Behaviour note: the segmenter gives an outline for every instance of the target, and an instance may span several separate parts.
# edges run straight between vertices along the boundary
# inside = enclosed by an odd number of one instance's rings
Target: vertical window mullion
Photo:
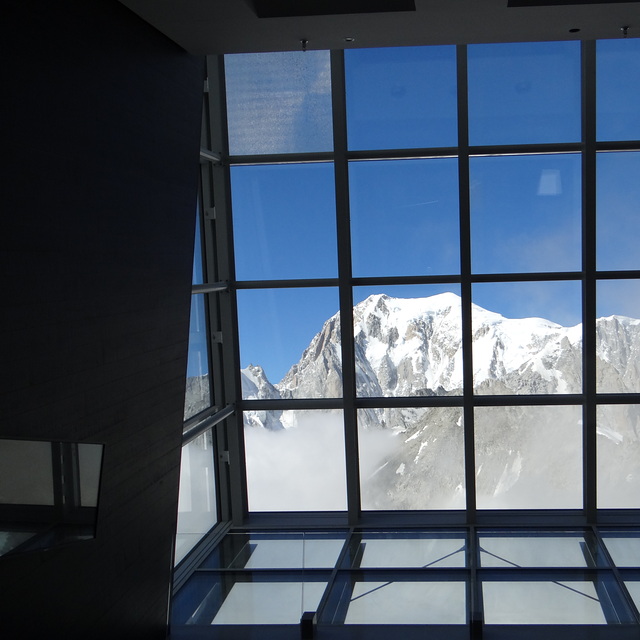
[[[584,395],[583,416],[583,485],[585,514],[588,522],[595,522],[597,505],[596,450],[596,295],[596,98],[595,41],[582,42],[582,128],[583,144],[582,167],[583,278],[582,282],[583,294],[582,324],[583,328],[583,391]]]
[[[231,518],[236,526],[243,524],[248,512],[243,425],[241,408],[238,404],[241,396],[240,365],[238,335],[231,203],[230,174],[228,162],[228,150],[224,60],[223,56],[212,56],[207,59],[209,79],[209,123],[211,150],[222,158],[222,162],[211,166],[211,182],[215,198],[215,220],[211,221],[215,229],[215,239],[211,249],[215,252],[217,280],[229,283],[228,291],[216,294],[220,318],[219,328],[222,341],[218,348],[221,360],[220,377],[222,382],[221,397],[217,399],[220,406],[239,406],[238,410],[225,421],[226,431],[224,441],[227,448],[220,450],[220,455],[228,450],[228,462],[224,467],[225,473],[220,474],[221,496],[229,495],[231,503],[224,506],[221,515],[223,519]]]
[[[338,262],[343,392],[343,404],[345,432],[345,449],[348,517],[350,525],[357,524],[360,516],[360,486],[357,429],[355,355],[354,349],[352,272],[348,169],[346,109],[346,91],[344,61],[344,51],[333,50],[331,54],[331,68],[335,181],[336,203],[336,221],[338,248]]]
[[[458,131],[459,204],[460,210],[460,258],[462,321],[463,385],[464,409],[463,422],[464,428],[466,518],[468,524],[475,524],[476,508],[474,430],[473,385],[472,338],[471,315],[472,311],[471,252],[470,189],[469,149],[468,138],[468,108],[467,47],[460,44],[457,48]]]

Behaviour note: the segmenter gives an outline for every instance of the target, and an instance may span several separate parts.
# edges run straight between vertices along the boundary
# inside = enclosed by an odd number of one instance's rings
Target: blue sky
[[[568,271],[581,270],[581,160],[578,154],[472,157],[470,168],[472,270],[477,273]],[[356,162],[350,163],[350,194],[353,276],[456,275],[460,270],[457,159],[445,158]],[[231,169],[237,279],[241,280],[337,277],[333,166],[330,162],[299,165],[241,166]],[[469,132],[471,144],[482,145],[579,141],[580,134],[580,51],[578,42],[486,45],[469,46]],[[348,138],[351,149],[455,146],[457,142],[455,60],[454,47],[346,51]],[[232,154],[331,150],[326,111],[330,104],[327,52],[232,56],[226,62],[229,79]],[[261,364],[272,382],[279,381],[328,318],[339,310],[336,288],[303,289],[239,291],[238,299],[242,365]],[[606,153],[598,158],[598,266],[602,269],[640,268],[636,246],[640,228],[640,153]],[[600,138],[640,139],[640,40],[599,42],[599,105],[604,115],[597,121]],[[542,316],[568,326],[580,322],[581,291],[577,282],[537,282],[522,284],[481,284],[473,287],[473,302],[509,317]],[[598,315],[617,313],[640,317],[640,286],[635,282],[598,287]],[[460,293],[457,285],[395,289],[397,294],[415,297],[446,290]],[[366,292],[358,288],[354,293],[356,303]]]

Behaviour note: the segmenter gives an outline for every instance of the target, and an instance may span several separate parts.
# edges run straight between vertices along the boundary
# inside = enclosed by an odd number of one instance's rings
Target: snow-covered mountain
[[[360,397],[457,396],[462,394],[462,339],[460,298],[451,292],[426,298],[402,299],[374,294],[354,307],[354,330],[357,392]],[[582,416],[580,407],[549,407],[481,407],[475,413],[475,445],[478,505],[482,507],[581,507]],[[358,411],[363,508],[464,508],[464,437],[462,409],[458,407],[432,408],[370,409]],[[582,393],[582,326],[565,327],[541,318],[509,319],[475,305],[472,310],[474,387],[476,394],[535,394]],[[297,362],[279,383],[271,384],[261,367],[253,365],[242,371],[243,397],[249,399],[341,397],[342,389],[339,315],[328,319]],[[599,392],[636,392],[640,375],[640,320],[613,316],[597,320],[597,366]],[[640,493],[640,410],[634,404],[602,408],[598,420],[600,462],[617,459],[630,492]],[[294,412],[249,412],[245,413],[245,426],[275,430],[287,429],[296,424]],[[611,503],[618,500],[614,492],[606,499]]]
[[[354,329],[357,394],[362,397],[390,397],[457,394],[462,392],[462,338],[460,298],[451,292],[426,298],[402,299],[374,294],[354,307]],[[582,389],[582,326],[565,327],[541,318],[509,319],[473,304],[472,312],[474,380],[475,392],[481,394],[529,394],[580,393]],[[297,362],[279,383],[271,385],[261,367],[252,365],[243,370],[243,398],[249,399],[341,397],[340,321],[337,313],[327,321]],[[635,392],[640,374],[640,320],[616,316],[597,319],[598,387],[601,392]]]

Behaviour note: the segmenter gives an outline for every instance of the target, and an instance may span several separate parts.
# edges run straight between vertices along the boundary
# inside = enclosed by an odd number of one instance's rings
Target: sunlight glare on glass
[[[331,151],[333,147],[332,126],[330,58],[328,51],[290,51],[284,52],[233,54],[225,56],[229,146],[231,155],[269,154]]]

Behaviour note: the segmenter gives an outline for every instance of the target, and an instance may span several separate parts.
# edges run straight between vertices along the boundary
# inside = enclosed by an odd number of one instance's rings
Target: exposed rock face
[[[582,504],[582,412],[580,407],[479,407],[475,413],[475,460],[478,507],[484,508],[580,508]],[[460,297],[449,293],[422,299],[397,299],[375,294],[354,307],[354,330],[357,393],[361,397],[454,396],[462,395],[462,338]],[[465,502],[463,414],[460,407],[439,408],[369,409],[359,411],[358,420],[363,509],[390,509],[464,508]],[[564,327],[540,318],[510,319],[473,305],[473,348],[474,392],[479,395],[582,393],[582,326]],[[598,452],[601,506],[640,506],[640,407],[636,405],[601,406],[598,415]],[[278,385],[272,385],[257,365],[243,370],[243,394],[245,398],[302,398],[341,397],[342,387],[339,315],[334,315],[324,325],[300,358]],[[613,316],[596,320],[597,375],[599,392],[620,393],[640,390],[640,320]],[[273,430],[291,428],[292,420],[279,412],[246,412],[245,425]]]
[[[340,317],[336,314],[325,323],[320,333],[317,334],[302,355],[300,362],[292,367],[277,387],[282,398],[303,398],[342,397],[342,376],[340,343]]]

